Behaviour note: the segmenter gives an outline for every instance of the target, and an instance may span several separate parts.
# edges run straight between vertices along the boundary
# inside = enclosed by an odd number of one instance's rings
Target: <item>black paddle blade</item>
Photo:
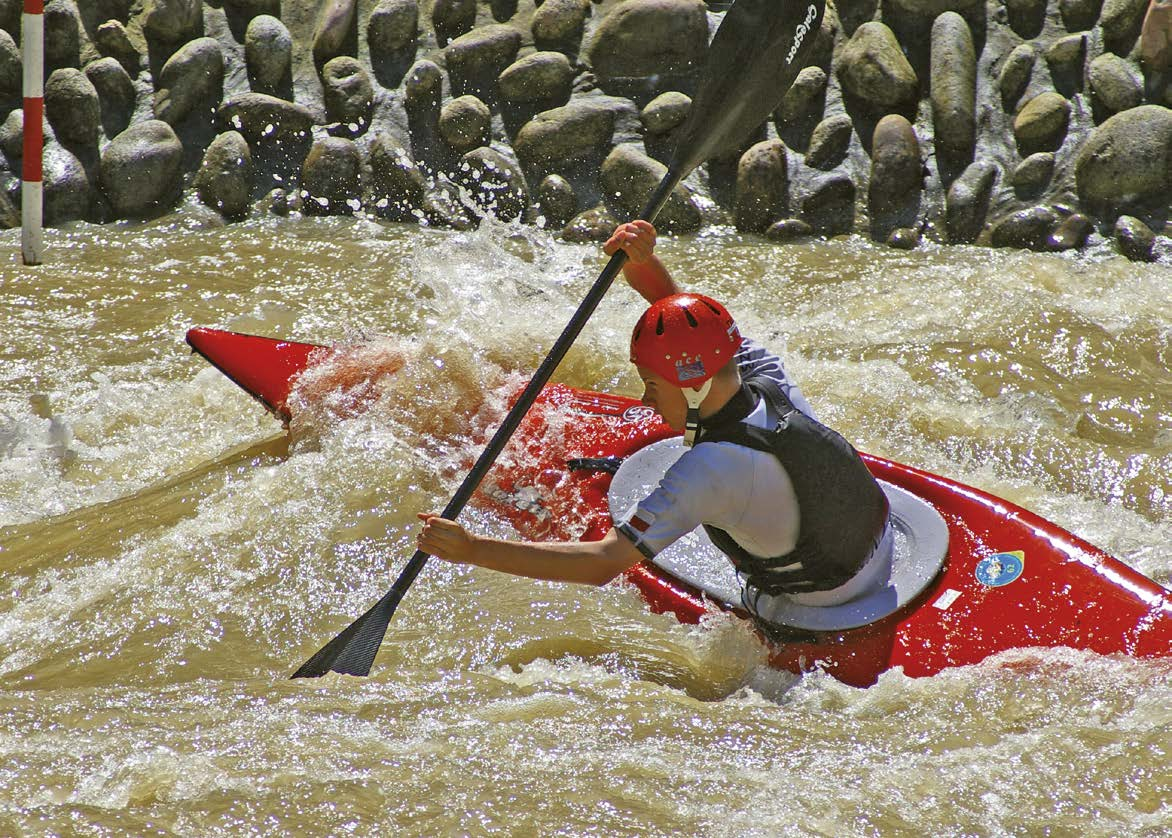
[[[769,117],[806,63],[820,29],[826,0],[736,0],[726,13],[710,45],[702,79],[676,147],[672,168],[687,173],[704,161],[739,143]]]
[[[356,676],[368,676],[383,639],[389,622],[401,599],[401,592],[393,587],[381,600],[308,660],[293,674],[290,678],[319,677],[331,671]]]

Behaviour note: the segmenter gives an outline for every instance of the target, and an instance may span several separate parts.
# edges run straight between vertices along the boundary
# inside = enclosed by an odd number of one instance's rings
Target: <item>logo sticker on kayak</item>
[[[979,582],[989,587],[1000,587],[1016,581],[1022,574],[1024,570],[1024,551],[1013,551],[999,553],[988,556],[980,561],[976,568],[975,575]]]
[[[653,420],[657,415],[656,411],[650,407],[642,405],[635,405],[627,408],[622,415],[623,420],[629,422],[640,422]]]

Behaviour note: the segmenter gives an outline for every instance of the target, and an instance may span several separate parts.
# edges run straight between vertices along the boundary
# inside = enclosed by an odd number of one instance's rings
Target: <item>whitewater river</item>
[[[647,612],[632,587],[580,588],[532,582],[431,562],[391,623],[372,677],[289,681],[289,673],[386,591],[413,548],[416,511],[442,508],[478,449],[469,427],[499,412],[500,397],[536,367],[604,263],[597,246],[561,244],[537,229],[491,225],[463,234],[353,220],[265,219],[225,228],[194,209],[151,224],[49,230],[44,267],[20,267],[18,230],[0,234],[0,729],[0,835],[591,835],[604,836],[1167,835],[1172,827],[1172,662],[1026,650],[922,680],[891,672],[864,691],[816,674],[799,679],[769,671],[753,635],[727,617],[695,629]],[[820,414],[865,450],[972,483],[1051,518],[1168,587],[1172,576],[1172,264],[1134,265],[1100,247],[1078,257],[930,246],[905,254],[851,239],[782,245],[712,229],[699,236],[662,240],[660,252],[684,285],[726,299],[748,334],[781,350]],[[407,366],[298,417],[292,442],[277,421],[184,346],[184,332],[197,324],[317,342],[367,343],[358,356]],[[613,288],[556,376],[574,385],[637,394],[625,344],[641,303],[624,284]],[[507,533],[507,526],[471,509],[466,518],[481,531]]]

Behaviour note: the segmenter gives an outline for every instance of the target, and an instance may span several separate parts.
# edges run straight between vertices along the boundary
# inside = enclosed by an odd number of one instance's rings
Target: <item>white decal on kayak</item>
[[[511,492],[507,492],[496,485],[490,485],[483,488],[484,494],[501,503],[534,515],[539,520],[543,521],[550,518],[550,511],[543,505],[539,491],[532,487],[521,487]]]
[[[634,422],[647,421],[652,419],[657,415],[653,408],[642,405],[628,407],[622,414],[622,420],[629,422]]]
[[[800,48],[803,41],[818,13],[815,5],[811,4],[808,8],[807,17],[803,23],[799,24],[795,32],[795,39],[787,55],[786,62],[788,64],[792,63],[797,52]]]
[[[953,589],[947,589],[932,605],[939,610],[947,610],[961,596],[961,592]]]

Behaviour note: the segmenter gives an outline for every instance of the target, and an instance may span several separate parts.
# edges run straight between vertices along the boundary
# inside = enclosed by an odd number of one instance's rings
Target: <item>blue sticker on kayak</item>
[[[1022,575],[1024,568],[1024,551],[1013,551],[994,554],[982,559],[976,567],[975,575],[979,582],[990,587],[1000,587],[1014,582]]]

